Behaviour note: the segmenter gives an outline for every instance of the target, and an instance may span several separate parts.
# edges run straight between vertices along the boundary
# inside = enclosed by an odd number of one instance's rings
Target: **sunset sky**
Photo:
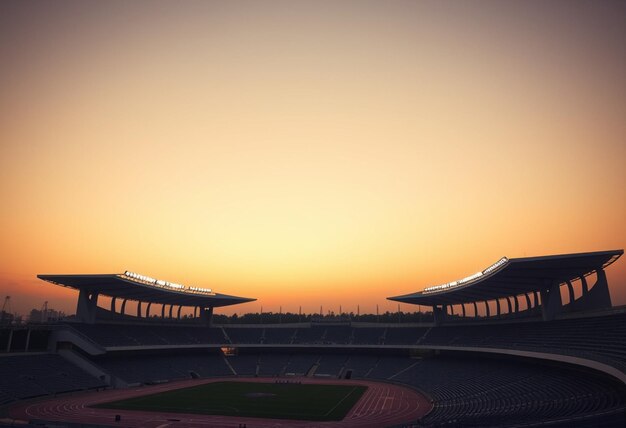
[[[287,1],[131,1],[2,1],[0,9],[0,293],[11,296],[13,311],[24,313],[48,300],[51,307],[73,313],[78,293],[36,279],[39,273],[117,273],[127,270],[259,300],[217,313],[290,310],[317,311],[319,307],[367,312],[398,308],[386,298],[467,276],[506,256],[519,257],[625,248],[626,233],[626,2],[586,1]],[[606,270],[614,304],[626,304],[626,258]]]

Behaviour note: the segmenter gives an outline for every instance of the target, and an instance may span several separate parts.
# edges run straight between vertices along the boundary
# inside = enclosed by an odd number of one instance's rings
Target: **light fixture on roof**
[[[493,272],[498,270],[508,262],[508,257],[503,257],[495,263],[483,270],[474,274],[459,280],[450,282],[444,284],[428,287],[424,289],[423,293],[427,294],[430,293],[457,287],[463,285],[467,283],[472,282],[485,275],[491,274]]]
[[[209,294],[213,294],[212,289],[191,286],[187,287],[181,284],[171,282],[150,277],[132,272],[128,271],[124,271],[124,276],[134,281],[163,288],[168,288],[177,290],[182,291],[188,291],[196,293]]]

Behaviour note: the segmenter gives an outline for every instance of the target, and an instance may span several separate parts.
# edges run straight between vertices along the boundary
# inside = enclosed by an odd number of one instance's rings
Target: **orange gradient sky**
[[[180,283],[212,288],[218,292],[259,298],[256,302],[217,312],[282,311],[339,309],[367,312],[397,308],[384,297],[416,291],[474,273],[504,256],[516,257],[625,248],[626,235],[626,3],[601,1],[501,2],[317,1],[51,2],[9,1],[0,3],[0,290],[11,297],[13,310],[24,313],[48,300],[51,307],[73,313],[78,293],[37,280],[37,273],[114,273],[129,270]],[[614,304],[626,304],[626,260],[620,260],[606,271]]]

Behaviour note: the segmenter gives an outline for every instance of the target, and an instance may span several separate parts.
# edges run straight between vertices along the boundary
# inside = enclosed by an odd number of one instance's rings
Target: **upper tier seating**
[[[444,325],[437,327],[408,327],[403,325],[383,327],[327,326],[315,325],[311,327],[236,327],[211,327],[99,324],[95,325],[71,324],[73,328],[105,347],[158,345],[163,347],[179,345],[250,344],[278,345],[291,344],[318,345],[339,345],[427,346],[435,348],[441,346],[503,348],[567,355],[590,359],[610,365],[626,372],[626,313],[603,316],[557,320],[547,322],[533,321],[506,323],[465,324]]]
[[[626,371],[626,314],[615,314],[606,316],[557,320],[546,322],[541,321],[475,325],[456,325],[433,328],[421,341],[420,345],[439,346],[464,346],[514,349],[570,355],[594,360],[605,363]]]
[[[155,326],[150,325],[94,324],[73,323],[68,325],[97,343],[105,347],[133,346],[178,345],[211,344],[222,344],[227,343],[221,328],[213,328],[190,326],[167,326],[163,325]]]

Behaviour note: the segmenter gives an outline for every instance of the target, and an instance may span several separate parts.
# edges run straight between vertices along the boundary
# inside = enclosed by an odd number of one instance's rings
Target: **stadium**
[[[0,423],[9,426],[241,427],[312,426],[344,427],[533,426],[566,427],[624,426],[626,419],[626,307],[613,307],[605,270],[623,254],[623,250],[518,258],[504,257],[476,274],[409,294],[387,298],[428,309],[422,322],[359,322],[343,317],[313,319],[307,322],[268,324],[221,324],[215,321],[212,309],[251,301],[255,299],[217,293],[208,288],[190,287],[131,272],[88,275],[42,274],[39,279],[78,291],[75,319],[60,322],[1,327],[0,334]],[[101,295],[111,300],[106,307],[97,305]],[[136,313],[127,313],[126,302],[136,304]],[[194,314],[189,317],[180,316],[183,309]]]

